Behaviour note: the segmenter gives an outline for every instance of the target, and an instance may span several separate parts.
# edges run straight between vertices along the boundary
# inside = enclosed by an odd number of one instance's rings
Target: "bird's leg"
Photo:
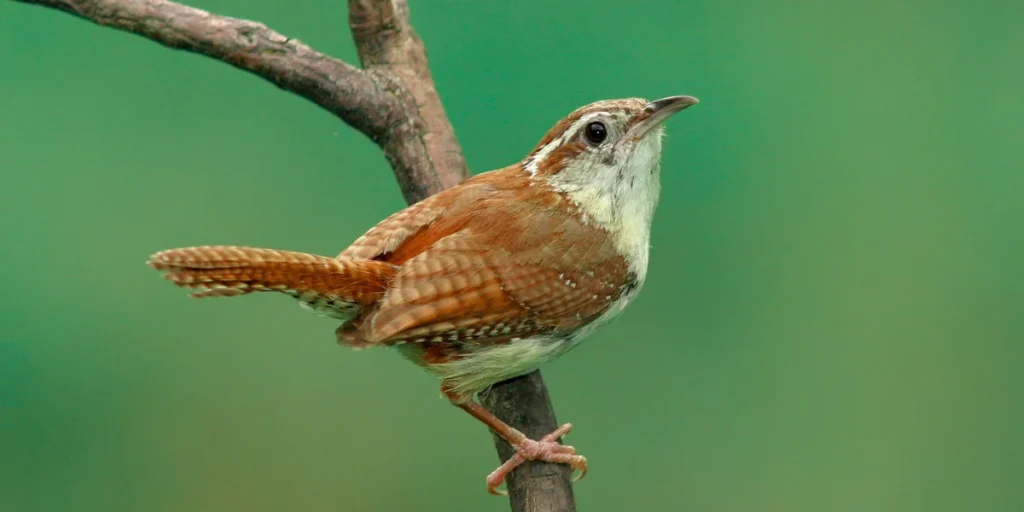
[[[567,464],[575,470],[581,470],[577,480],[587,473],[587,462],[585,457],[577,454],[574,447],[560,444],[559,438],[569,433],[573,425],[567,423],[538,440],[529,439],[525,434],[507,424],[469,397],[459,395],[449,390],[447,386],[442,386],[442,391],[451,402],[485,424],[507,442],[516,449],[516,454],[489,475],[486,480],[488,493],[500,495],[508,493],[496,489],[514,469],[526,461],[533,460]]]

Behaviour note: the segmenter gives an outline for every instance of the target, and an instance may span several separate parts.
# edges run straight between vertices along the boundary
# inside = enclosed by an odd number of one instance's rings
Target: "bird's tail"
[[[289,251],[233,246],[203,246],[160,251],[149,258],[148,265],[165,273],[164,277],[179,286],[193,290],[192,297],[234,296],[263,291],[275,291],[291,295],[318,312],[341,318],[350,318],[361,309],[378,302],[397,271],[395,265],[371,260],[347,260]]]

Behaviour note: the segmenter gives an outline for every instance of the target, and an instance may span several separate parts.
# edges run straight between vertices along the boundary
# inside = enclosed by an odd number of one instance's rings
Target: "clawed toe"
[[[579,471],[579,475],[574,476],[573,481],[577,481],[585,476],[587,472],[587,458],[577,454],[573,446],[560,444],[557,440],[571,431],[572,425],[568,423],[536,441],[527,438],[515,446],[517,453],[489,475],[486,480],[488,492],[497,495],[507,495],[506,491],[497,489],[510,473],[517,467],[528,460],[538,460],[569,465],[574,472]]]
[[[573,483],[574,482],[579,480],[586,476],[588,470],[587,461],[586,457],[580,456],[576,456],[577,460],[573,463],[569,463],[575,473],[578,469],[579,473],[572,478]]]

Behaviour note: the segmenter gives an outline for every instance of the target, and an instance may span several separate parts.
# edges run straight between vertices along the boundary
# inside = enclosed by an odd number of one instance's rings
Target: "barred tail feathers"
[[[192,297],[233,296],[265,291],[275,291],[291,295],[310,308],[322,313],[341,318],[350,318],[360,309],[379,301],[396,271],[393,265],[379,261],[338,259],[298,252],[235,246],[204,246],[166,250],[154,254],[147,263],[154,269],[166,272],[164,277],[179,286],[193,290]]]

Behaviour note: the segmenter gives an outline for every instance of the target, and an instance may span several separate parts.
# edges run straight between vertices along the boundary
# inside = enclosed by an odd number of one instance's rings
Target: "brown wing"
[[[387,261],[397,265],[426,250],[434,242],[443,236],[440,230],[456,231],[459,226],[452,222],[454,212],[464,210],[482,198],[494,193],[494,188],[491,184],[495,174],[507,172],[503,169],[475,176],[452,188],[443,191],[393,214],[376,225],[355,241],[337,257],[339,258]]]
[[[383,220],[355,241],[351,245],[338,255],[338,259],[352,259],[367,260],[378,259],[390,253],[405,242],[409,237],[436,220],[444,212],[445,191],[417,203],[395,213]]]
[[[531,334],[572,330],[602,314],[619,295],[623,285],[629,280],[626,262],[616,253],[606,232],[586,224],[560,195],[542,189],[539,183],[530,184],[525,173],[504,171],[475,177],[471,192],[455,195],[454,200],[438,201],[444,208],[427,225],[401,235],[402,241],[376,244],[388,250],[376,258],[402,266],[378,306],[353,326],[367,343],[384,343],[396,341],[470,341],[488,343]]]

